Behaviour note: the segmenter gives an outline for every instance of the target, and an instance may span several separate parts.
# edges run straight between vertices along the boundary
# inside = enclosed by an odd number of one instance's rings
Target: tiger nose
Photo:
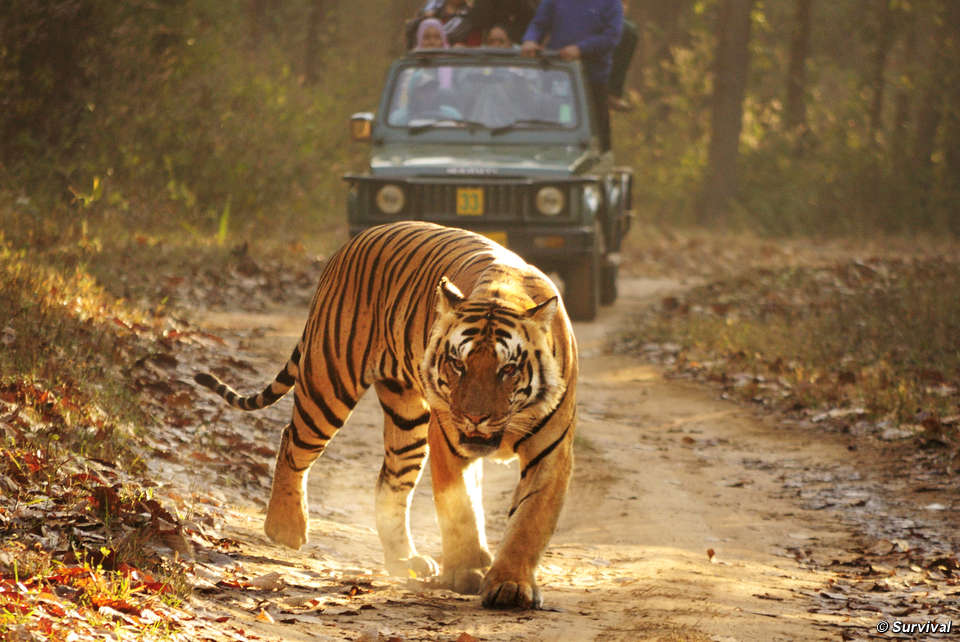
[[[468,412],[465,412],[464,415],[469,421],[475,425],[479,425],[490,417],[490,413],[480,415],[478,414],[472,414]]]

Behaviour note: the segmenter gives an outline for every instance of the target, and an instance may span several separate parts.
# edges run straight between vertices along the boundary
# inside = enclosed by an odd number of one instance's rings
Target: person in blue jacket
[[[612,62],[612,54],[621,36],[623,20],[622,0],[542,0],[523,37],[522,54],[534,57],[544,46],[558,51],[561,57],[568,60],[580,59],[584,66],[590,87],[592,102],[599,129],[602,150],[610,150],[610,126],[607,89]]]

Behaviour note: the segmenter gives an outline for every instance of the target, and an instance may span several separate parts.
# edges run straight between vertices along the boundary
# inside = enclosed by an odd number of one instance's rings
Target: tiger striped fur
[[[416,551],[409,528],[409,505],[429,452],[435,504],[442,535],[442,582],[462,593],[481,593],[484,607],[538,607],[543,602],[533,574],[558,520],[572,468],[578,358],[572,329],[555,286],[544,274],[492,241],[471,232],[419,222],[403,222],[371,228],[353,239],[330,259],[320,278],[303,335],[283,369],[260,394],[242,397],[209,373],[195,378],[237,408],[251,411],[270,405],[294,388],[293,418],[283,431],[264,530],[276,542],[298,549],[307,540],[307,473],[367,388],[373,384],[384,412],[384,458],[376,489],[376,523],[390,573],[426,576],[438,573],[437,563]],[[495,558],[488,552],[481,499],[481,457],[519,458],[520,472],[505,532]]]

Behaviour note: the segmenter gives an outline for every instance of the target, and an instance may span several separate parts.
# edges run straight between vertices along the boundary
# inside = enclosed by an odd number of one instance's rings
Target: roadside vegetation
[[[0,238],[0,307],[4,312],[0,334],[0,516],[0,635],[23,640],[34,634],[62,640],[71,631],[95,637],[128,625],[143,625],[145,635],[161,634],[169,627],[160,615],[185,597],[176,566],[146,552],[145,543],[159,536],[161,519],[171,529],[180,523],[153,497],[143,478],[145,449],[137,434],[154,426],[154,420],[141,410],[141,400],[129,375],[133,364],[148,355],[165,330],[163,322],[107,294],[83,266],[60,255],[42,263],[35,253],[13,248],[9,241]]]
[[[238,443],[234,434],[228,447],[208,435],[188,379],[206,345],[223,342],[178,318],[198,289],[211,292],[212,301],[241,296],[243,286],[217,288],[226,275],[271,283],[271,292],[291,295],[291,282],[312,282],[316,276],[263,269],[240,248],[225,248],[213,241],[188,247],[143,236],[106,242],[85,234],[45,246],[20,247],[0,237],[0,599],[0,637],[7,639],[202,639],[222,625],[198,616],[187,600],[198,583],[195,550],[213,555],[234,545],[215,533],[221,510],[209,495],[183,489],[166,474],[158,474],[157,460],[183,467],[222,461],[234,471],[248,467],[265,472],[273,449],[262,444]],[[263,298],[252,294],[249,305],[262,304]],[[237,456],[219,454],[231,447]]]
[[[664,245],[673,245],[689,264],[674,267],[674,274],[685,273],[701,285],[664,298],[643,315],[617,339],[618,348],[630,350],[664,364],[675,376],[690,377],[719,385],[731,397],[809,421],[879,439],[925,447],[949,466],[960,452],[960,280],[960,251],[955,244],[903,252],[904,244],[891,244],[881,256],[863,255],[863,249],[827,244],[817,249],[789,244],[777,248],[767,243],[747,243],[733,239],[721,240],[726,261],[719,261],[718,241],[708,237],[707,242],[676,239],[649,248],[647,253],[664,252]],[[700,266],[691,265],[698,255],[708,255]]]

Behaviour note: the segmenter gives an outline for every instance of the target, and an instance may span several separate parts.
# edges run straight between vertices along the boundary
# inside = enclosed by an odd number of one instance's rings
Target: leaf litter
[[[197,612],[191,603],[190,592],[237,587],[252,591],[275,592],[285,587],[285,579],[275,572],[244,578],[240,563],[222,564],[239,550],[239,544],[219,532],[228,510],[215,483],[187,490],[184,482],[201,466],[224,478],[228,472],[258,497],[269,484],[269,466],[274,454],[272,428],[258,421],[259,431],[234,433],[210,426],[223,409],[197,393],[192,383],[193,371],[208,365],[208,349],[225,347],[226,341],[168,313],[159,313],[148,324],[83,299],[84,292],[65,310],[117,337],[117,368],[136,394],[148,424],[142,429],[124,429],[88,400],[68,379],[53,388],[40,380],[7,376],[0,384],[0,637],[15,639],[100,639],[111,635],[116,639],[137,639],[159,634],[175,639],[222,639],[224,627]],[[99,445],[119,428],[126,431],[119,446],[126,457],[112,457],[101,447],[87,448],[78,436]],[[17,341],[18,331],[8,324],[0,333],[5,346]],[[253,366],[233,357],[223,366],[253,372]],[[187,287],[188,279],[159,283],[162,288]],[[205,293],[223,292],[232,288],[215,288],[210,277]],[[231,639],[247,639],[239,628],[225,635]],[[283,270],[263,272],[284,275],[281,280],[292,278]],[[313,281],[314,274],[291,277]],[[269,440],[256,433],[270,430]]]

